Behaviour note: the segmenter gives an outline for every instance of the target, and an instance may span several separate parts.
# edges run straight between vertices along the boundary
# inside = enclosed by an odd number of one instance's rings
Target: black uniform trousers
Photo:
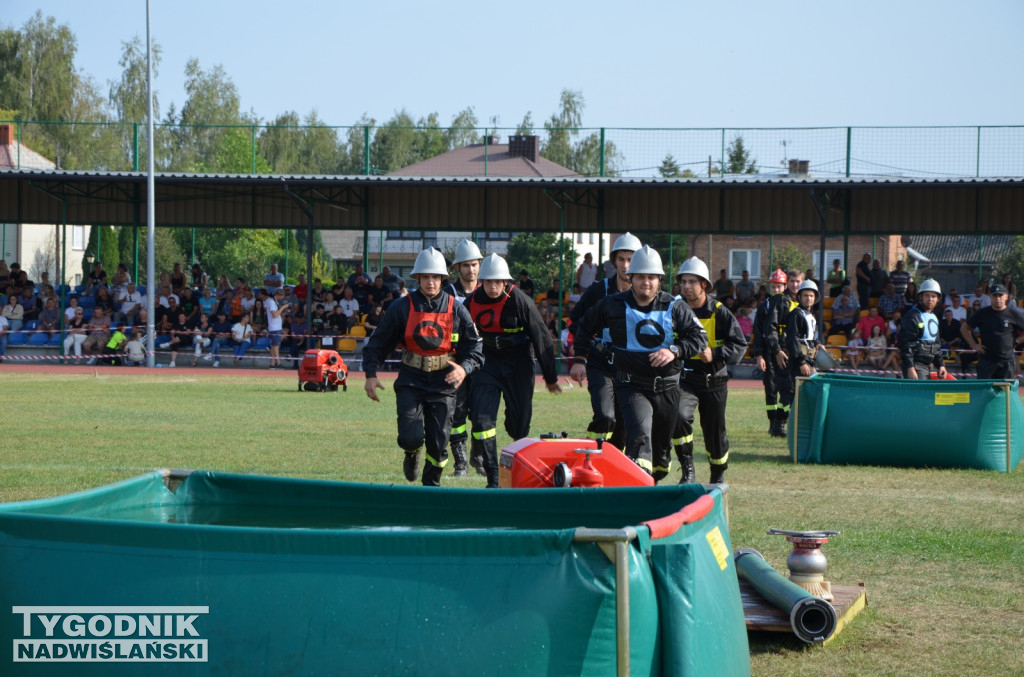
[[[778,367],[774,360],[770,356],[765,356],[765,368],[762,375],[762,381],[765,393],[766,413],[769,420],[773,420],[778,417],[779,399],[779,393],[776,382]]]
[[[468,436],[466,423],[469,412],[469,408],[471,384],[472,377],[467,375],[456,392],[456,397],[451,426],[450,441],[453,445],[458,442],[465,442]]]
[[[487,358],[484,366],[474,374],[471,393],[473,404],[471,415],[473,434],[472,444],[473,454],[482,453],[488,487],[498,487],[498,458],[496,438],[496,422],[500,401],[504,397],[505,407],[504,427],[506,432],[514,441],[528,436],[532,417],[532,403],[535,381],[532,362],[528,353],[525,361]]]
[[[779,368],[777,364],[775,366],[775,387],[779,397],[779,403],[776,413],[777,418],[784,423],[788,421],[790,411],[795,395],[795,379],[799,374],[799,366],[794,367],[795,361],[793,356],[789,356],[789,360],[786,368]]]
[[[705,447],[712,466],[717,467],[724,471],[728,466],[728,457],[729,443],[726,432],[726,409],[728,390],[726,382],[707,386],[683,380],[680,384],[679,411],[673,438],[678,445],[676,449],[682,463],[683,456],[692,456],[694,447],[693,440],[693,425],[695,411],[699,412]]]
[[[427,379],[401,383],[404,379],[397,380],[395,386],[398,432],[398,445],[407,452],[414,452],[425,445],[426,450],[421,482],[426,486],[439,486],[443,469],[447,462],[449,433],[455,402],[455,390],[450,387],[438,387],[437,378],[443,386],[443,375],[446,369],[427,375]]]
[[[992,361],[983,356],[979,360],[977,366],[977,379],[1013,379],[1016,377],[1013,360],[1001,361]]]
[[[586,373],[593,414],[592,422],[587,426],[592,439],[604,439],[620,450],[624,450],[625,437],[625,428],[620,404],[617,399],[615,391],[615,381],[611,366],[595,364],[588,360],[586,367]]]
[[[615,395],[620,404],[625,430],[625,444],[624,453],[658,481],[668,475],[671,466],[672,456],[671,436],[677,419],[680,392],[677,386],[658,392],[615,380]]]

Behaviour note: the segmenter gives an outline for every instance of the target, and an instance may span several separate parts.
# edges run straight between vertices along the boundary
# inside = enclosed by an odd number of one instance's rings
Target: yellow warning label
[[[706,534],[706,538],[717,561],[721,570],[725,571],[730,557],[730,553],[723,539],[720,529],[716,526]]]
[[[945,406],[960,404],[970,404],[970,392],[954,393],[943,393],[937,392],[935,395],[934,405]]]

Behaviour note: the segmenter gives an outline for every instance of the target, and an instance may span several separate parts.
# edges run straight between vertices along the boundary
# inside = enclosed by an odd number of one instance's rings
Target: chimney
[[[8,146],[13,145],[13,130],[11,125],[7,124],[8,125],[0,125],[0,146]]]
[[[489,146],[500,145],[500,136],[496,135],[487,135],[485,143]]]
[[[807,176],[809,172],[809,161],[791,159],[789,162],[789,174],[796,176]]]
[[[519,135],[509,136],[509,155],[516,157],[524,157],[533,162],[537,162],[539,158],[539,137],[535,135],[529,136]]]

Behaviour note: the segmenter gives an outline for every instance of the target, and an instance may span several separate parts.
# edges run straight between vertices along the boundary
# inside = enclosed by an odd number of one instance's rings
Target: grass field
[[[730,533],[733,546],[758,548],[776,569],[784,572],[789,543],[765,533],[769,528],[841,530],[827,547],[830,580],[845,585],[865,583],[869,606],[828,646],[809,647],[777,635],[755,635],[751,643],[753,673],[759,675],[1024,675],[1024,468],[1010,474],[978,471],[792,465],[783,440],[768,439],[760,389],[732,389],[729,405],[730,459]],[[201,468],[236,472],[402,484],[401,453],[396,447],[394,400],[389,383],[380,405],[366,400],[360,378],[352,378],[348,393],[299,393],[293,376],[149,374],[102,369],[90,374],[0,374],[6,414],[0,435],[0,501],[26,500],[98,486],[160,467]],[[538,391],[532,433],[568,431],[579,436],[590,418],[587,392],[578,388],[557,396]],[[445,485],[483,487],[480,476],[457,480],[446,471]],[[864,444],[883,442],[864,422]],[[708,480],[707,462],[698,464],[698,480]],[[499,446],[509,441],[499,434]]]

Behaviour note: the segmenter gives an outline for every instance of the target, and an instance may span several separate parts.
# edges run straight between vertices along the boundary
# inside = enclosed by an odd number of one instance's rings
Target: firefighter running
[[[505,399],[505,430],[514,441],[529,436],[535,380],[533,358],[536,354],[548,392],[562,393],[557,381],[554,343],[532,299],[513,285],[506,261],[496,254],[490,254],[480,267],[481,286],[475,291],[466,304],[481,336],[485,358],[483,366],[474,373],[471,389],[472,453],[482,455],[488,488],[498,488],[498,459],[496,435],[496,422],[500,400]]]
[[[615,368],[612,362],[612,351],[607,330],[592,340],[581,338],[577,331],[586,312],[600,303],[603,298],[630,290],[631,286],[628,273],[634,252],[642,246],[639,239],[627,232],[614,241],[609,258],[617,271],[609,278],[597,281],[588,288],[573,309],[570,318],[574,333],[574,350],[576,355],[587,354],[586,375],[593,413],[593,417],[588,427],[588,436],[594,439],[605,439],[622,450],[624,443],[624,427],[619,405],[615,397],[614,384]],[[589,341],[585,353],[580,351],[580,340]]]
[[[691,483],[697,481],[693,460],[693,426],[695,409],[699,411],[705,447],[709,457],[710,469],[710,484],[722,483],[728,464],[729,443],[726,431],[726,408],[728,393],[729,366],[738,364],[746,353],[747,344],[737,320],[726,306],[706,294],[711,282],[707,265],[696,256],[682,263],[677,275],[683,299],[703,326],[707,336],[708,347],[698,354],[684,361],[680,383],[679,412],[673,436],[675,452],[682,466],[681,483]]]
[[[659,289],[664,272],[659,254],[645,245],[633,253],[629,272],[631,290],[605,297],[585,314],[577,333],[576,356],[569,376],[581,384],[587,374],[586,359],[598,334],[606,336],[613,354],[615,398],[619,401],[625,426],[625,453],[657,481],[667,476],[671,468],[671,437],[678,411],[681,361],[699,355],[708,346],[704,330],[687,304]]]
[[[411,276],[416,279],[418,288],[390,305],[377,328],[366,342],[363,351],[363,365],[366,376],[365,391],[370,400],[380,401],[377,390],[385,390],[376,375],[385,358],[398,346],[402,346],[402,365],[394,385],[398,424],[398,444],[405,452],[403,468],[407,480],[414,481],[420,476],[419,462],[425,446],[426,452],[423,464],[422,483],[427,486],[439,486],[444,467],[447,463],[447,450],[456,390],[466,376],[479,368],[483,358],[479,336],[467,309],[441,288],[448,275],[443,254],[432,247],[418,253]]]
[[[478,287],[478,275],[483,255],[475,243],[465,238],[457,244],[453,264],[458,277],[444,289],[460,303],[464,303],[465,299],[471,296]],[[469,410],[469,401],[472,377],[467,375],[457,390],[455,407],[450,435],[450,442],[452,454],[455,460],[454,477],[464,477],[468,475],[467,464],[467,418]],[[481,458],[475,457],[470,460],[478,473],[483,474]]]

